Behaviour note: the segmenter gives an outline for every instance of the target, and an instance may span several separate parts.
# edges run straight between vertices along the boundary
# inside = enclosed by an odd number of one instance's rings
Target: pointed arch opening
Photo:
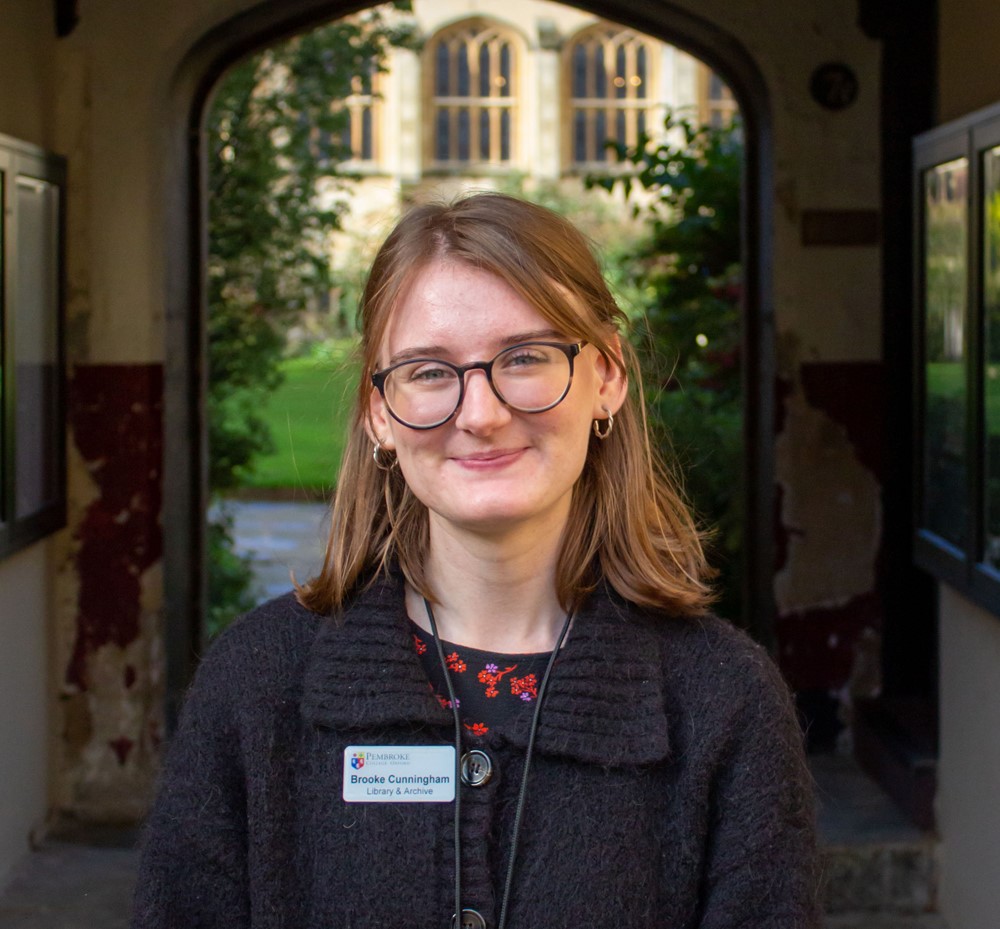
[[[207,504],[203,386],[205,374],[205,297],[203,292],[205,191],[202,128],[205,110],[218,78],[232,62],[251,51],[325,21],[357,11],[357,4],[300,0],[294,3],[265,3],[213,29],[192,48],[178,72],[172,95],[171,146],[166,159],[168,189],[187,194],[170,199],[166,219],[169,252],[182,258],[167,284],[166,475],[165,546],[168,721],[186,686],[201,645],[200,619],[204,611],[204,515]],[[746,524],[744,614],[756,638],[770,645],[773,637],[773,488],[774,356],[770,272],[770,192],[772,188],[770,110],[765,84],[754,61],[735,37],[680,7],[581,2],[571,5],[687,50],[722,78],[741,110],[745,143],[742,236],[744,278],[741,333],[744,407],[742,497]],[[462,100],[461,53],[441,41],[432,49],[447,49],[448,86],[434,84],[436,110],[448,124],[444,147],[432,150],[442,163],[461,158],[501,164],[519,150],[515,122],[510,116],[518,102],[518,37],[464,23],[456,27],[467,68],[468,98]],[[649,80],[653,67],[638,41],[613,44],[613,68],[605,67],[605,80],[625,79],[625,102],[644,99],[634,88]],[[624,115],[642,110],[635,104],[613,108],[615,127],[622,119],[625,136],[640,129],[638,116]],[[363,86],[353,99],[344,102],[364,114]],[[467,150],[462,148],[461,114],[464,107],[468,121]],[[364,115],[360,116],[358,137],[364,153]],[[369,115],[370,139],[376,132]]]

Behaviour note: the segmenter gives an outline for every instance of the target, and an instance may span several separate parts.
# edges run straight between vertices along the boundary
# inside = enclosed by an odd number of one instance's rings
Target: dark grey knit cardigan
[[[553,670],[533,759],[508,922],[511,929],[632,926],[678,929],[801,929],[817,925],[814,814],[810,783],[787,690],[766,654],[731,626],[715,618],[681,619],[646,613],[601,592],[581,610]],[[448,929],[453,911],[453,803],[345,803],[341,797],[345,745],[451,744],[454,721],[432,695],[407,630],[400,579],[390,577],[359,596],[338,624],[297,606],[290,594],[258,608],[224,634],[203,661],[168,756],[160,792],[147,824],[132,929],[293,929],[366,927]],[[527,737],[527,714],[484,738],[498,773],[483,787],[461,787],[463,903],[496,924]]]

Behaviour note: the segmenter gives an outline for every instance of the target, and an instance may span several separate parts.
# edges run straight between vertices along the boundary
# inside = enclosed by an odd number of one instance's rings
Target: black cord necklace
[[[496,929],[504,929],[513,880],[515,862],[521,824],[526,797],[529,771],[543,702],[552,668],[570,627],[573,613],[569,612],[566,617],[554,648],[550,656],[539,687],[530,729],[522,777],[515,814],[510,853],[498,921]],[[455,863],[455,912],[451,926],[461,929],[463,910],[461,904],[461,821],[460,812],[461,782],[460,777],[462,752],[460,715],[440,636],[439,637],[435,618],[430,602],[424,597],[424,603],[445,681],[453,714],[455,733],[455,803],[454,828]]]

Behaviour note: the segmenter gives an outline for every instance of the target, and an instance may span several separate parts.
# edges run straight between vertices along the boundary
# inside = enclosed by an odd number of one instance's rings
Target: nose
[[[485,435],[511,421],[511,411],[497,396],[489,383],[484,371],[475,369],[466,373],[465,388],[461,405],[456,415],[455,425],[459,428],[477,435]]]

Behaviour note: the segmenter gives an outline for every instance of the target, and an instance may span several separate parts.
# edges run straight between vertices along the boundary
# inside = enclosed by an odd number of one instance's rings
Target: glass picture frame
[[[913,190],[914,210],[914,555],[917,565],[1000,617],[1000,106],[993,106],[927,132],[914,140]]]
[[[0,218],[0,399],[0,559],[63,527],[66,522],[66,396],[64,362],[64,222],[65,160],[37,147],[0,135],[0,192],[3,208]]]

